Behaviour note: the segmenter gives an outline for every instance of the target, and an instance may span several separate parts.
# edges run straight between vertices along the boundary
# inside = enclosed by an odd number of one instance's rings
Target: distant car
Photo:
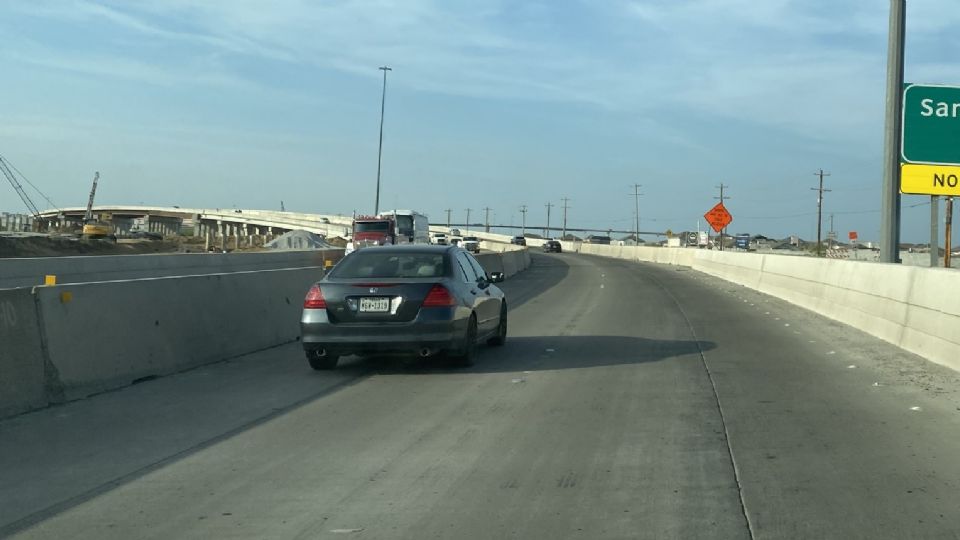
[[[448,240],[446,233],[435,233],[432,238],[432,243],[438,245],[448,245]]]
[[[451,228],[449,231],[450,236],[461,236],[461,233],[459,229],[455,228]]]
[[[544,252],[551,252],[562,253],[562,247],[560,242],[556,240],[549,240],[543,243],[542,248]]]
[[[514,236],[511,240],[511,244],[517,245],[526,246],[526,240],[524,236]]]
[[[475,253],[479,253],[480,249],[480,242],[479,238],[472,236],[468,236],[463,238],[462,244],[462,248]]]
[[[322,279],[311,286],[304,301],[301,323],[301,342],[311,367],[317,370],[334,369],[341,356],[352,354],[391,354],[427,356],[445,354],[458,365],[469,366],[475,361],[478,343],[484,340],[494,346],[504,345],[507,334],[507,302],[504,294],[495,284],[503,281],[503,272],[487,273],[470,253],[452,246],[432,246],[418,243],[359,250],[347,255]]]

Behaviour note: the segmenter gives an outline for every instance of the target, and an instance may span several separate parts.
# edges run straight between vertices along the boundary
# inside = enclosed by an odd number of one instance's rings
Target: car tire
[[[507,312],[507,307],[505,303],[502,303],[498,328],[497,335],[488,339],[487,343],[492,346],[501,346],[505,345],[507,334],[507,325],[508,321]]]
[[[468,322],[466,333],[464,340],[458,352],[449,356],[452,364],[458,367],[470,367],[474,365],[477,354],[477,340],[478,328],[476,316],[472,314]]]
[[[319,371],[332,370],[338,365],[339,355],[329,354],[321,356],[315,351],[307,351],[306,354],[308,361],[312,369]]]

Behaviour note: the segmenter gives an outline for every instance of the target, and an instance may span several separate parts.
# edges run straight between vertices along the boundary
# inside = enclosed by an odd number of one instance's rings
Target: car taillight
[[[326,309],[326,303],[321,290],[319,286],[315,284],[309,290],[304,301],[303,309]]]
[[[448,307],[456,305],[456,301],[447,288],[439,284],[435,284],[428,293],[422,304],[423,307]]]

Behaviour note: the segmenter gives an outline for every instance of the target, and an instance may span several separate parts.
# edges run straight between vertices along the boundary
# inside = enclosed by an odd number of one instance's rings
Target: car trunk
[[[403,323],[413,321],[417,316],[425,298],[434,285],[439,282],[436,278],[419,280],[405,280],[348,281],[320,284],[327,307],[328,317],[331,323],[337,324],[387,322]]]

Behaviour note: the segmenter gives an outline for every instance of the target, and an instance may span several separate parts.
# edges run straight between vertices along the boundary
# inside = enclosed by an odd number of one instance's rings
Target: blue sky
[[[389,65],[380,207],[416,208],[443,222],[447,207],[462,222],[468,209],[492,208],[493,222],[520,224],[519,206],[528,205],[527,223],[543,225],[547,204],[570,198],[569,227],[631,228],[634,214],[632,184],[641,183],[641,230],[690,230],[715,201],[718,183],[729,185],[730,231],[816,237],[816,169],[828,170],[824,228],[833,212],[837,231],[858,230],[863,241],[879,237],[880,181],[888,2],[875,0],[677,0],[538,1],[382,0],[364,2],[287,0],[130,1],[29,0],[0,3],[0,61],[4,66],[0,152],[60,206],[84,205],[94,170],[101,171],[100,203],[265,208],[324,213],[370,212],[374,197],[382,65]],[[908,4],[907,81],[959,84],[960,9],[955,0],[911,0]],[[903,198],[903,240],[923,242],[928,234],[929,204],[925,197]],[[22,210],[12,189],[0,187],[0,210]]]

